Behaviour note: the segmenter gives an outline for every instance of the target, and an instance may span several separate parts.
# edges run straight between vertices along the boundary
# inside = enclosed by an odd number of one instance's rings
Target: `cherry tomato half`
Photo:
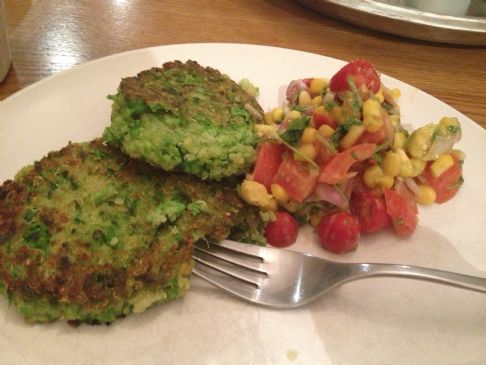
[[[264,235],[270,245],[277,247],[286,247],[292,244],[296,241],[299,229],[298,224],[296,220],[292,215],[287,212],[281,211],[275,212],[276,220],[271,222],[266,225]]]
[[[350,214],[345,212],[337,212],[323,217],[316,228],[319,241],[322,247],[334,253],[343,253],[355,249],[357,245],[360,234],[360,228],[358,220]]]
[[[363,59],[358,59],[349,63],[339,70],[331,79],[329,85],[330,90],[337,93],[343,91],[350,90],[348,79],[352,79],[353,80],[358,90],[365,88],[372,92],[374,94],[379,91],[381,82],[379,75],[372,64],[368,61]]]

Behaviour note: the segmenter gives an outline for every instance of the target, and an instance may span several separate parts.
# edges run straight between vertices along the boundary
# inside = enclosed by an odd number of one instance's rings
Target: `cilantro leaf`
[[[288,126],[283,133],[280,134],[280,137],[287,143],[292,146],[297,146],[299,143],[303,133],[304,129],[309,125],[310,119],[307,115],[303,117],[291,120]]]

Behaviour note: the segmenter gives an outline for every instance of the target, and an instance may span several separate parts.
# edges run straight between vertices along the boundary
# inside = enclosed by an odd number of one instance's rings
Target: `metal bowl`
[[[422,0],[394,1],[350,0],[296,0],[304,5],[327,15],[364,27],[379,31],[422,40],[454,44],[481,46],[486,45],[486,2],[482,0],[467,2],[465,11],[461,12],[457,7],[447,14],[442,8],[433,13],[430,8],[425,6],[426,1]],[[448,3],[458,5],[459,1],[455,0]],[[448,1],[434,3],[440,5]],[[429,0],[429,4],[434,4],[433,0]],[[471,16],[478,14],[482,16]]]

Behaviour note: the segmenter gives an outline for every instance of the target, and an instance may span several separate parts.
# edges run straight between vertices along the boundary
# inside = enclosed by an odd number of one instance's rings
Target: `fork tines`
[[[247,295],[255,291],[260,285],[267,275],[263,267],[263,258],[258,255],[258,247],[250,245],[226,240],[216,244],[208,242],[200,241],[195,245],[194,250],[193,257],[196,263],[193,273],[205,280],[219,287],[234,288],[236,295],[244,289],[244,285],[248,287],[245,294]]]

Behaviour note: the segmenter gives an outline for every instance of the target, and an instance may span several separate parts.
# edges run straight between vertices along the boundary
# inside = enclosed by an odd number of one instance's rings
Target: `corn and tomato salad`
[[[330,251],[339,253],[355,249],[360,235],[379,231],[391,226],[398,235],[409,235],[413,233],[418,221],[417,204],[427,205],[446,202],[454,196],[463,182],[462,171],[464,153],[453,147],[461,138],[461,125],[455,117],[446,117],[410,132],[400,124],[399,89],[389,89],[381,82],[380,75],[369,61],[360,59],[350,62],[329,79],[322,77],[294,80],[288,85],[285,104],[266,112],[256,129],[261,140],[255,165],[240,186],[240,194],[243,199],[265,211],[279,212],[268,226],[267,240],[274,246],[288,246],[295,240],[298,224],[308,223],[315,227],[320,244]]]

